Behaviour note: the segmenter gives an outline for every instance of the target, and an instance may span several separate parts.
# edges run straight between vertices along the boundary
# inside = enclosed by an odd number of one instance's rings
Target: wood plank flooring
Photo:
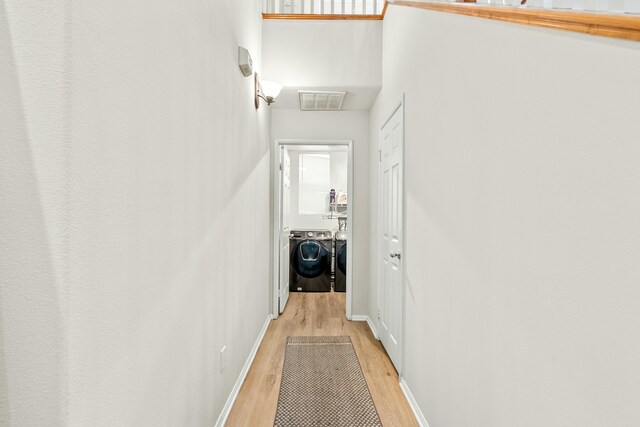
[[[285,312],[278,319],[271,322],[226,423],[226,427],[247,426],[255,427],[264,426],[273,426],[277,403],[284,357],[285,344],[287,336],[326,336],[347,335],[351,338],[378,413],[384,426],[419,426],[399,386],[397,374],[380,342],[375,339],[366,322],[348,322],[345,317],[345,293],[330,293],[291,293]]]

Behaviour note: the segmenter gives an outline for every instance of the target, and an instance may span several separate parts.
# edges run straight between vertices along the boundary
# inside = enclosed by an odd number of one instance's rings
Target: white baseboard
[[[417,420],[421,427],[429,427],[428,423],[406,383],[404,378],[400,377],[400,386]]]
[[[366,315],[352,315],[351,321],[366,321],[375,338],[379,340],[377,329],[373,323],[370,317]]]
[[[375,338],[378,340],[380,339],[376,327],[371,319],[372,318],[367,317],[367,321],[368,325],[372,332]]]
[[[252,364],[258,349],[262,341],[273,316],[269,314],[258,336],[250,353],[226,402],[224,407],[215,424],[216,427],[223,427],[226,422],[245,378]]]

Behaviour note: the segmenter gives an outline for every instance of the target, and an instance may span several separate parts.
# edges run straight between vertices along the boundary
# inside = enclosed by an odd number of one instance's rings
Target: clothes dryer
[[[347,253],[347,239],[346,232],[337,232],[334,245],[335,249],[335,279],[334,290],[337,292],[346,292]]]

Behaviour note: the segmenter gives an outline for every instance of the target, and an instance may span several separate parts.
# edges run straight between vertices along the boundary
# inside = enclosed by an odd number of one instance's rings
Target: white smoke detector
[[[298,91],[299,97],[300,109],[303,111],[340,111],[342,107],[347,92],[333,91],[313,91],[301,90]]]

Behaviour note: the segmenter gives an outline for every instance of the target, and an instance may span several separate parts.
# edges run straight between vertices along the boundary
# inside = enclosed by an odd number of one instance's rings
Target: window
[[[328,212],[329,195],[331,182],[330,177],[330,155],[317,153],[305,153],[300,155],[299,174],[299,213],[305,215],[324,214]]]

